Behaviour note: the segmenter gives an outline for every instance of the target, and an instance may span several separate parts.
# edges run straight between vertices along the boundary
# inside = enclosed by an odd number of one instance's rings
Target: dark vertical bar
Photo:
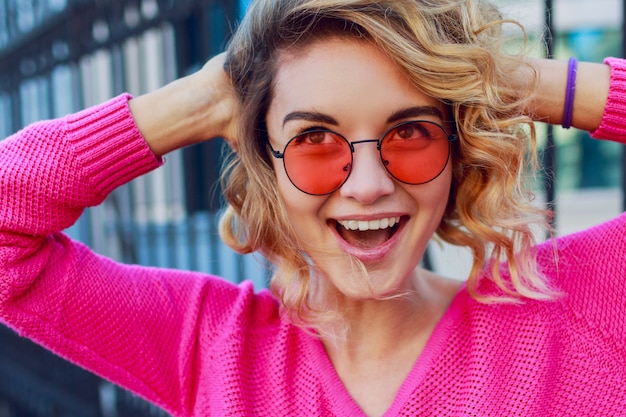
[[[14,121],[14,107],[16,106],[14,94],[12,89],[10,90],[3,90],[2,92],[4,93],[7,100],[6,104],[9,106],[5,113],[3,113],[1,122],[5,124],[5,132],[7,136],[16,131],[16,127]],[[4,139],[4,137],[0,137],[0,140]]]
[[[46,118],[51,118],[56,116],[57,111],[54,99],[54,87],[53,83],[52,70],[44,75],[46,91],[47,107],[47,111]]]
[[[544,185],[546,196],[546,200],[547,208],[554,213],[551,223],[552,227],[556,227],[556,200],[555,195],[557,163],[556,156],[556,147],[553,134],[553,127],[550,123],[547,128],[547,137],[546,146],[543,153],[544,179]],[[547,57],[553,59],[554,37],[554,31],[552,19],[553,8],[553,4],[552,0],[545,0],[545,22],[544,41],[546,45]]]
[[[6,2],[7,28],[10,42],[12,38],[18,37],[19,33],[17,26],[17,5],[12,1]]]
[[[34,18],[35,26],[41,21],[45,19],[44,10],[44,4],[39,0],[33,0],[32,3],[32,7]]]
[[[124,60],[122,48],[121,44],[117,44],[111,46],[110,50],[112,62],[113,82],[113,91],[115,95],[121,94],[122,92],[126,91],[126,75],[124,69]]]
[[[4,94],[6,99],[5,104],[7,107],[4,112],[0,116],[0,123],[4,123],[4,131],[3,133],[7,136],[15,132],[13,120],[13,108],[15,104],[13,95],[11,90],[0,90],[0,92]],[[0,140],[4,140],[5,136],[0,136]]]
[[[22,102],[20,92],[19,80],[16,80],[16,84],[14,89],[10,91],[11,99],[11,131],[15,132],[23,127],[22,124]]]
[[[8,43],[11,35],[10,31],[9,22],[9,11],[7,5],[7,0],[0,0],[0,19],[3,19],[0,23],[0,30],[2,30],[3,34],[0,34],[0,40],[4,36],[6,36],[6,42]]]

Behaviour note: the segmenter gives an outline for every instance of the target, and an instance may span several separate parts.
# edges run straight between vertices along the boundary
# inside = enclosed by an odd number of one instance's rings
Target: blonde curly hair
[[[243,120],[238,152],[232,154],[223,172],[223,190],[229,205],[222,219],[220,230],[223,240],[238,252],[247,253],[258,250],[276,266],[270,287],[295,322],[313,326],[323,320],[324,311],[311,306],[311,265],[287,218],[277,190],[276,179],[268,153],[265,117],[272,98],[272,88],[280,54],[329,37],[348,37],[372,42],[388,54],[405,72],[413,84],[426,94],[447,104],[452,111],[459,137],[452,154],[453,178],[449,201],[437,234],[444,241],[469,248],[473,255],[473,264],[468,281],[468,289],[473,296],[485,302],[494,301],[549,298],[554,294],[536,266],[534,225],[547,229],[546,212],[532,205],[532,195],[525,185],[529,169],[537,168],[536,134],[531,119],[523,115],[530,97],[511,88],[513,70],[525,65],[523,55],[512,56],[505,52],[502,25],[507,23],[493,6],[481,0],[257,0],[251,6],[228,47],[227,67],[242,104]],[[491,279],[503,292],[497,296],[479,293],[479,279]]]

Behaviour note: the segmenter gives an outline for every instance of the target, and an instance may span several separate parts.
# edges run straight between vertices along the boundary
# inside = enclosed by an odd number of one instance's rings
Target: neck
[[[322,337],[322,342],[338,376],[351,396],[368,416],[381,416],[392,404],[402,383],[407,378],[433,330],[458,290],[460,283],[444,279],[426,271],[419,271],[411,282],[412,288],[401,296],[384,300],[357,300],[334,293],[343,318],[349,330],[345,338]]]
[[[342,361],[357,361],[383,357],[398,351],[400,347],[407,346],[413,351],[421,351],[434,328],[458,290],[460,283],[444,279],[426,271],[420,271],[412,281],[411,288],[403,295],[382,300],[368,299],[352,299],[335,294],[338,308],[348,329],[346,336],[338,339],[322,338],[330,357],[343,357]]]

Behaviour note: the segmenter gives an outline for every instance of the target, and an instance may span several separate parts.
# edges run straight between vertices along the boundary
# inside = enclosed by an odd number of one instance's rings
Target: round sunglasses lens
[[[441,173],[447,164],[449,153],[448,135],[439,125],[429,122],[421,121],[419,122],[410,122],[399,125],[386,134],[381,144],[381,157],[389,173],[402,182],[412,184],[421,184],[431,181]]]
[[[341,186],[348,176],[350,172],[352,160],[352,155],[349,144],[342,137],[335,133],[327,131],[310,131],[295,137],[287,145],[284,152],[284,161],[286,173],[293,184],[302,191],[309,194],[320,195],[331,193]]]

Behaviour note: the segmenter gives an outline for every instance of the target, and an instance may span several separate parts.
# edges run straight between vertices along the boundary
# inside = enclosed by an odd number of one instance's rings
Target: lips
[[[341,244],[346,251],[362,259],[383,256],[400,227],[401,223],[401,216],[392,216],[383,218],[370,220],[355,220],[345,219],[336,221],[335,228]]]

